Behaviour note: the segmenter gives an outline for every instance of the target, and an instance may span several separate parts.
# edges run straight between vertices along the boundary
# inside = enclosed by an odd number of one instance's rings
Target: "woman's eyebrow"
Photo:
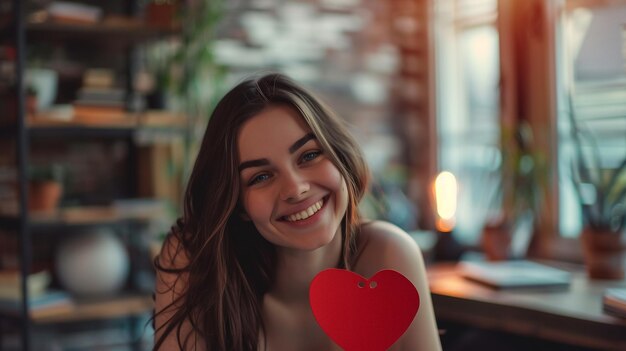
[[[247,168],[265,166],[270,164],[269,160],[265,158],[260,159],[256,159],[242,162],[238,168],[239,172]],[[309,133],[299,139],[290,146],[288,150],[291,155],[308,142],[309,140],[316,139],[315,135],[313,133]]]
[[[247,168],[263,166],[269,165],[269,160],[264,158],[262,159],[258,159],[247,161],[241,163],[238,168],[239,172]]]
[[[295,152],[310,140],[315,139],[316,139],[316,137],[313,133],[309,133],[304,136],[293,143],[293,145],[289,147],[288,151],[292,154]]]

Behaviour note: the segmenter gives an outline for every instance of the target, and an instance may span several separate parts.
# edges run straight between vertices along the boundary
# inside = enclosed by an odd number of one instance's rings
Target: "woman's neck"
[[[312,251],[302,251],[288,250],[279,248],[277,251],[278,260],[275,283],[270,290],[269,294],[285,303],[293,303],[306,302],[308,305],[308,294],[309,286],[313,278],[322,270],[337,267],[341,258],[342,242],[341,228],[338,231],[330,243],[322,247]]]

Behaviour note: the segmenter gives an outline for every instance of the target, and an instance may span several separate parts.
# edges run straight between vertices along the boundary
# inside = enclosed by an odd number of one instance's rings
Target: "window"
[[[500,161],[499,142],[500,137],[499,106],[499,81],[500,77],[499,38],[496,22],[497,14],[497,0],[448,0],[435,2],[435,22],[438,155],[439,169],[452,172],[456,176],[458,184],[458,195],[455,234],[458,240],[467,244],[475,244],[481,232],[490,208],[498,205],[498,196],[499,168]]]
[[[572,165],[576,156],[575,141],[579,141],[583,154],[597,156],[599,170],[615,169],[626,156],[626,1],[576,1],[570,0],[565,2],[562,15],[556,29],[558,111],[559,207],[559,228],[562,236],[571,237],[578,235],[584,225],[578,197],[572,179]],[[581,194],[584,202],[593,201],[595,196],[592,188],[583,186]],[[573,138],[574,127],[584,132],[582,140]]]

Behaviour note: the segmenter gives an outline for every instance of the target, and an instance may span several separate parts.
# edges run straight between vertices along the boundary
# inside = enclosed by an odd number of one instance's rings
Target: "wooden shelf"
[[[44,114],[30,115],[28,118],[28,127],[32,129],[72,127],[93,128],[134,128],[137,124],[137,115],[132,113],[128,113],[121,116],[113,116],[106,118],[86,118],[79,116],[75,116],[68,120],[57,119],[48,117]]]
[[[93,128],[125,128],[144,127],[148,128],[165,127],[171,127],[182,128],[186,126],[187,120],[186,116],[182,114],[156,110],[136,113],[129,112],[121,115],[107,117],[97,118],[82,116],[74,116],[68,120],[64,120],[52,118],[44,114],[28,115],[28,126],[31,128],[47,128],[66,127],[70,126],[74,127]]]
[[[45,213],[31,212],[31,221],[33,225],[37,227],[57,225],[58,226],[76,226],[85,225],[114,223],[128,220],[141,221],[148,221],[163,214],[157,207],[157,203],[140,206],[129,207],[117,206],[93,206],[65,208],[49,213]]]
[[[151,294],[139,294],[108,297],[96,299],[74,299],[71,303],[44,309],[33,312],[30,317],[33,322],[39,324],[45,324],[75,322],[101,320],[134,316],[150,312],[153,308],[154,304]],[[22,320],[22,316],[18,312],[2,310],[0,308],[0,319]]]
[[[28,117],[28,129],[31,135],[40,136],[65,136],[69,137],[76,136],[127,136],[137,131],[150,130],[159,130],[175,132],[183,132],[187,126],[188,120],[185,115],[175,113],[159,111],[148,111],[139,113],[127,113],[121,116],[113,116],[109,118],[88,118],[81,116],[76,116],[69,120],[62,120],[48,117],[44,114],[32,115]]]
[[[75,226],[99,224],[108,224],[126,221],[147,221],[162,216],[164,211],[161,204],[157,201],[144,200],[138,199],[135,204],[125,205],[124,204],[107,206],[90,206],[62,208],[52,212],[29,212],[30,222],[33,227],[68,226]],[[2,213],[0,216],[0,223],[6,228],[16,228],[19,224],[19,220],[16,213]]]
[[[179,32],[179,29],[173,28],[155,27],[147,24],[140,20],[128,17],[118,16],[111,16],[92,24],[81,24],[56,22],[48,20],[41,22],[31,22],[26,24],[26,32],[29,40],[44,42],[74,40],[72,41],[105,42],[127,45],[151,39],[161,38],[168,35],[173,35]]]
[[[123,118],[117,118],[93,120],[74,118],[70,120],[62,120],[49,118],[44,115],[39,115],[29,116],[27,123],[29,134],[36,137],[97,137],[99,136],[104,137],[108,136],[113,137],[130,137],[137,124],[135,115],[129,114]]]
[[[138,315],[151,311],[153,307],[153,301],[151,295],[147,295],[124,296],[92,301],[85,301],[77,300],[72,308],[39,315],[33,318],[33,321],[38,324],[44,324],[66,322],[71,322],[108,319],[115,318],[121,318],[129,316]]]

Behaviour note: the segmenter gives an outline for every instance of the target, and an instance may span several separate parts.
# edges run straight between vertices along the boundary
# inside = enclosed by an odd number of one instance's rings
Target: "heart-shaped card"
[[[319,325],[332,340],[346,351],[381,351],[386,350],[401,337],[412,322],[419,308],[420,302],[419,295],[414,285],[404,276],[398,272],[391,270],[381,270],[368,280],[356,273],[340,269],[328,269],[319,273],[312,281],[310,287],[310,304],[314,315]]]

